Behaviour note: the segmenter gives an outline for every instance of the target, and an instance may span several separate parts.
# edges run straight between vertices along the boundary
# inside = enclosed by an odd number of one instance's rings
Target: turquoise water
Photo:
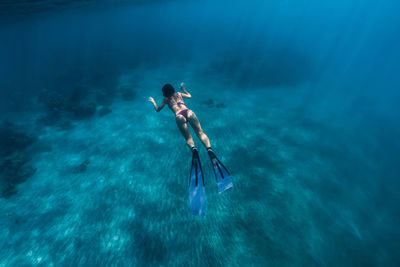
[[[239,1],[214,3],[206,1],[100,1],[95,3],[76,1],[4,1],[0,6],[0,112],[0,266],[398,266],[400,243],[399,168],[400,137],[399,108],[399,21],[396,14],[400,4],[393,1],[275,1],[246,3]],[[197,114],[215,152],[231,173],[234,187],[220,195],[206,150],[195,137],[204,171],[207,206],[206,216],[193,216],[189,213],[188,186],[191,154],[176,125],[173,113],[166,108],[157,114],[146,98],[152,95],[159,104],[162,99],[161,87],[169,82],[177,89],[182,80],[193,97],[185,102]]]

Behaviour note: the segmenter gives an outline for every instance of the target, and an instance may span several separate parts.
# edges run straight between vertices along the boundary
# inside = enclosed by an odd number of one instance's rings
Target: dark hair
[[[175,91],[172,85],[170,84],[165,84],[162,88],[163,95],[164,97],[168,97],[172,96],[175,92]]]

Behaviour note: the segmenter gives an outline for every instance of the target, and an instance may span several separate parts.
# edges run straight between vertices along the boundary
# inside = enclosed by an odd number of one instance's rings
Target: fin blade
[[[199,158],[194,158],[192,161],[191,174],[190,172],[189,195],[189,205],[191,214],[196,215],[204,215],[206,210],[206,201],[205,194],[204,181],[203,174]]]
[[[229,189],[233,187],[231,176],[229,172],[225,166],[216,158],[213,158],[212,160],[214,172],[217,180],[218,192],[220,194]]]

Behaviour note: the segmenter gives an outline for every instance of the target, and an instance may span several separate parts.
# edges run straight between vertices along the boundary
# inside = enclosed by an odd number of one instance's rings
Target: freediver
[[[225,167],[216,156],[212,150],[209,138],[204,132],[196,115],[192,110],[187,107],[182,98],[192,98],[191,94],[185,89],[184,83],[180,83],[180,89],[184,92],[175,92],[175,90],[171,84],[166,84],[162,87],[162,91],[164,98],[159,106],[152,97],[147,98],[153,105],[156,112],[161,111],[166,104],[174,112],[177,125],[192,153],[192,161],[189,191],[190,208],[192,213],[203,215],[205,211],[204,179],[200,161],[199,154],[189,130],[188,122],[193,129],[200,140],[207,150],[209,156],[213,165],[214,173],[216,177],[218,186],[218,192],[221,193],[233,186],[229,171]]]

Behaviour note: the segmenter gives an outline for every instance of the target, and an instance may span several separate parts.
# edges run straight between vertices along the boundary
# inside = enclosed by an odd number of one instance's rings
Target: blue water
[[[354,0],[350,1],[217,1],[43,1],[1,1],[0,9],[0,266],[400,266],[400,260],[400,160],[400,109],[400,34],[399,3],[395,1]],[[219,195],[211,164],[206,151],[195,137],[204,171],[207,206],[205,217],[190,215],[188,195],[191,155],[168,107],[157,114],[147,99],[151,95],[159,104],[162,100],[161,87],[170,82],[177,90],[182,80],[193,97],[185,102],[197,115],[217,155],[232,174],[233,188]]]

